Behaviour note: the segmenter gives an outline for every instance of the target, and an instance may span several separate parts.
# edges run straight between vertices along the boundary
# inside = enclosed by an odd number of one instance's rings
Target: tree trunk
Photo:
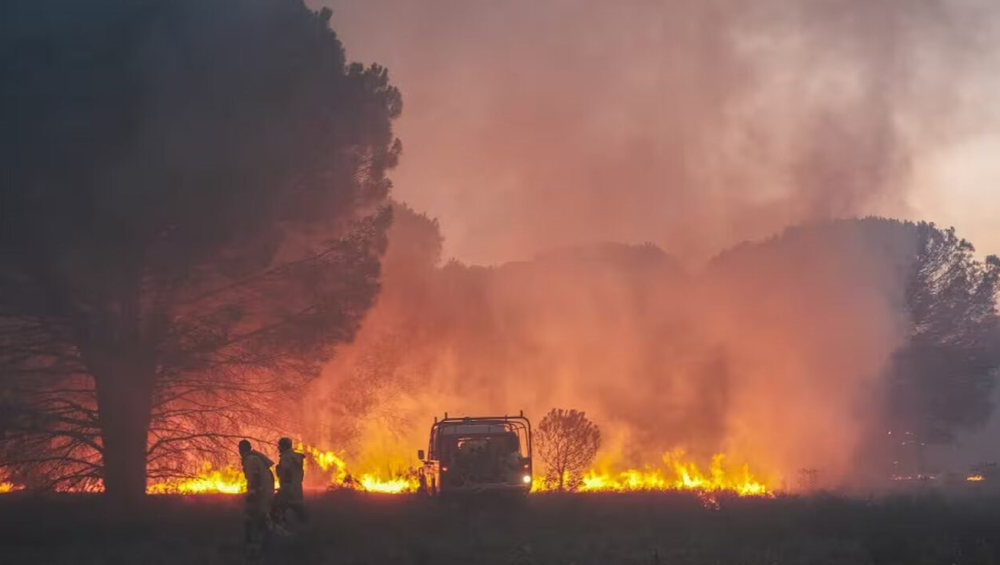
[[[146,368],[140,363],[130,363],[123,367],[117,367],[105,374],[98,375],[96,382],[99,417],[103,447],[103,480],[106,495],[110,500],[126,504],[141,500],[145,496],[146,482],[146,458],[148,434],[150,424],[154,376],[152,368]]]

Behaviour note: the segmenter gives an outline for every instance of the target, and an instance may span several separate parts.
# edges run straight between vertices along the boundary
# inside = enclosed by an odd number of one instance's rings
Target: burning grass
[[[375,472],[352,474],[343,458],[333,451],[322,450],[313,446],[300,443],[295,448],[307,456],[306,463],[307,482],[317,487],[333,490],[349,490],[378,493],[397,494],[415,492],[419,486],[415,470],[402,474],[382,474]],[[232,466],[215,467],[206,461],[193,477],[164,479],[151,482],[147,488],[148,494],[240,494],[246,492],[246,481],[240,468]],[[317,474],[322,477],[318,480],[313,474]]]
[[[233,467],[213,468],[212,464],[205,462],[199,475],[192,478],[176,479],[170,479],[153,482],[147,486],[147,493],[152,494],[204,494],[208,493],[235,494],[246,492],[247,483],[241,470]]]
[[[575,490],[583,492],[689,491],[706,494],[730,493],[740,496],[770,496],[775,491],[765,480],[751,473],[748,465],[731,465],[722,453],[714,456],[707,468],[687,459],[683,451],[664,453],[661,466],[647,466],[641,469],[608,470],[590,469],[582,478],[582,482]],[[388,494],[415,493],[420,486],[416,468],[394,473],[383,473],[373,470],[352,473],[343,457],[332,451],[322,450],[311,445],[299,444],[296,448],[307,455],[307,482],[333,490],[349,490]],[[200,471],[192,478],[168,479],[151,483],[148,489],[149,494],[237,494],[245,492],[246,484],[241,471],[234,467],[216,468],[206,462]],[[554,485],[547,485],[543,479],[535,476],[532,491],[541,492],[553,490]],[[319,481],[308,475],[319,472],[324,478]]]
[[[660,465],[633,469],[594,468],[586,472],[574,490],[584,493],[611,492],[687,491],[708,495],[729,493],[741,496],[772,496],[775,490],[771,483],[751,472],[749,465],[731,465],[724,454],[718,454],[704,467],[686,457],[684,451],[676,450],[663,454]],[[306,455],[306,481],[316,488],[390,494],[415,493],[420,486],[416,467],[391,473],[367,468],[353,473],[343,457],[335,452],[300,443],[295,448]],[[205,461],[191,476],[159,479],[149,482],[147,493],[157,495],[240,494],[246,492],[246,481],[239,466],[217,466]],[[554,490],[556,486],[547,484],[540,475],[535,475],[532,486],[533,493]],[[20,490],[20,486],[10,482],[0,482],[0,494]],[[101,486],[97,484],[69,490],[84,492],[101,492]]]
[[[713,457],[708,467],[704,469],[694,462],[686,460],[684,452],[678,450],[663,455],[661,467],[648,466],[642,469],[628,469],[616,472],[591,470],[584,474],[578,490],[582,492],[623,492],[646,491],[691,491],[703,493],[729,492],[741,496],[766,496],[772,494],[774,489],[763,480],[751,473],[747,464],[733,466],[728,464],[725,455],[719,453]],[[535,484],[535,490],[547,490],[548,486],[542,480]]]

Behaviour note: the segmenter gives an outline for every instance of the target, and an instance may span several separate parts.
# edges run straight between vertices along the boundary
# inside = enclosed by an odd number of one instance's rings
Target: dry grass
[[[411,498],[334,494],[315,496],[307,501],[314,518],[311,527],[294,540],[273,544],[266,554],[264,563],[407,564],[447,565],[502,564],[575,565],[646,564],[726,564],[769,565],[799,564],[1000,565],[1000,498],[947,498],[931,496],[899,496],[872,501],[829,497],[723,500],[717,509],[707,508],[694,497],[682,494],[535,496],[518,503],[499,501],[438,502]],[[0,562],[7,564],[242,564],[239,497],[155,497],[141,512],[116,516],[105,509],[98,498],[83,496],[44,498],[10,495],[0,498]]]

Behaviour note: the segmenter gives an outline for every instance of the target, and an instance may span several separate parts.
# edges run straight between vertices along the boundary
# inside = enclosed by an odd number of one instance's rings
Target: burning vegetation
[[[186,479],[172,479],[150,483],[147,487],[147,494],[237,494],[246,492],[247,483],[242,470],[231,466],[216,469],[209,463],[205,463],[200,471],[195,477]]]
[[[592,468],[583,473],[581,482],[572,489],[579,492],[691,491],[706,494],[728,493],[741,496],[768,496],[778,489],[750,473],[749,465],[730,465],[723,454],[715,455],[708,466],[703,468],[687,458],[683,451],[678,450],[664,455],[660,466],[647,466],[641,469],[603,470]],[[307,483],[315,489],[344,490],[385,494],[403,494],[416,493],[420,487],[415,468],[402,473],[385,474],[374,471],[351,473],[346,463],[336,453],[301,444],[296,448],[307,454]],[[246,482],[240,469],[230,466],[216,468],[207,462],[194,477],[151,482],[147,488],[148,494],[238,494],[246,491]],[[536,478],[532,485],[532,492],[560,491],[558,485],[547,483],[544,478]]]
[[[702,469],[696,464],[686,460],[682,451],[677,451],[663,455],[662,467],[647,467],[641,470],[632,469],[618,472],[603,472],[589,471],[583,476],[580,491],[612,491],[617,492],[671,490],[687,490],[709,493],[729,492],[742,496],[765,496],[773,493],[776,489],[751,473],[747,464],[733,466],[727,463],[725,455],[719,453],[713,457],[707,469]]]
[[[773,493],[776,489],[753,475],[746,464],[734,466],[727,465],[724,455],[715,455],[707,468],[701,468],[678,451],[663,455],[662,466],[648,466],[641,469],[626,469],[617,471],[590,469],[583,474],[581,483],[575,490],[582,493],[591,492],[688,491],[708,494],[729,493],[741,496],[765,496]],[[306,448],[309,458],[307,481],[315,488],[321,488],[387,494],[400,494],[417,493],[419,485],[415,472],[395,476],[381,475],[376,472],[364,472],[354,476],[348,473],[342,460],[332,452]],[[206,463],[196,476],[186,479],[174,479],[151,483],[147,488],[148,494],[238,494],[246,491],[246,482],[239,468],[229,466],[217,469]],[[557,491],[558,487],[546,484],[545,479],[536,479],[531,487],[533,492]]]

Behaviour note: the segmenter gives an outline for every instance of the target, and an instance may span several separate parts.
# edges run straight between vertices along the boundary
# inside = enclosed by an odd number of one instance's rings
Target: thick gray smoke
[[[423,0],[313,0],[334,9],[334,25],[349,47],[349,57],[388,65],[408,102],[399,130],[408,152],[396,176],[397,197],[442,219],[447,253],[478,264],[518,259],[558,246],[594,241],[654,242],[685,260],[705,258],[738,241],[763,237],[802,221],[864,214],[913,215],[907,192],[943,144],[961,140],[988,121],[984,108],[997,90],[993,75],[997,11],[989,0],[936,1],[926,0],[541,0]]]

